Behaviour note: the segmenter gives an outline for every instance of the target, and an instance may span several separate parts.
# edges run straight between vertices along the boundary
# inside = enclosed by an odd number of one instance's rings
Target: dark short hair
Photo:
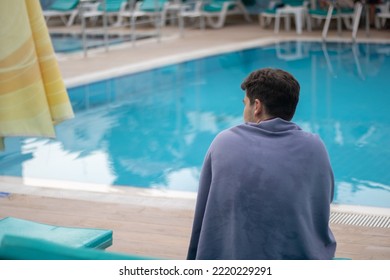
[[[279,117],[285,120],[289,121],[293,118],[299,99],[300,86],[297,80],[289,73],[280,69],[264,68],[251,72],[241,85],[241,88],[246,91],[246,94],[249,99],[251,104],[255,103],[255,99],[259,99],[264,104],[266,113],[273,117]]]

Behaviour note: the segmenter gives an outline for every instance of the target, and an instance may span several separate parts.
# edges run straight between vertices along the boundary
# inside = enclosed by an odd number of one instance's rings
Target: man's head
[[[300,85],[296,79],[289,73],[280,69],[265,68],[251,72],[241,85],[241,88],[247,92],[244,101],[245,105],[244,114],[244,120],[247,122],[258,122],[265,119],[278,117],[288,121],[290,121],[294,115],[299,98]]]

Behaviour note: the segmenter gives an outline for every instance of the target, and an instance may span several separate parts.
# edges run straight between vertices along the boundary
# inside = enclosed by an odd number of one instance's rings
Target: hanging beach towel
[[[3,137],[10,136],[30,136],[55,137],[54,125],[62,121],[74,117],[73,112],[54,52],[46,24],[42,12],[39,0],[0,0],[0,150],[2,149]]]

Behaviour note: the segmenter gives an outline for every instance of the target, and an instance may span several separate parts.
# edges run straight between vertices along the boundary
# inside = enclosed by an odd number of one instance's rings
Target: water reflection
[[[258,68],[271,66],[285,69],[293,73],[301,83],[301,99],[294,119],[303,129],[320,134],[329,151],[336,178],[335,201],[342,203],[372,205],[390,207],[390,182],[389,167],[390,149],[387,144],[390,135],[389,118],[386,107],[390,99],[387,85],[390,69],[388,45],[380,44],[359,44],[333,43],[287,42],[261,48],[227,54],[175,65],[75,88],[69,90],[76,118],[57,126],[58,139],[6,139],[6,151],[0,154],[0,174],[91,183],[122,185],[192,191],[196,191],[198,178],[204,155],[210,143],[218,132],[241,122],[243,94],[239,85],[249,72]]]

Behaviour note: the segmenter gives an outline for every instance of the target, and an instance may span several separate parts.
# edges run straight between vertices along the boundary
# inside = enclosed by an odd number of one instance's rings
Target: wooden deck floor
[[[10,216],[63,226],[74,226],[113,229],[114,235],[114,243],[108,250],[112,251],[151,256],[160,258],[177,259],[185,259],[192,224],[193,210],[167,207],[164,208],[113,202],[102,202],[73,199],[46,197],[33,195],[13,194],[7,197],[0,198],[0,218]],[[361,227],[336,224],[330,224],[338,242],[336,256],[368,260],[390,259],[390,229]],[[188,203],[193,206],[193,201]]]

